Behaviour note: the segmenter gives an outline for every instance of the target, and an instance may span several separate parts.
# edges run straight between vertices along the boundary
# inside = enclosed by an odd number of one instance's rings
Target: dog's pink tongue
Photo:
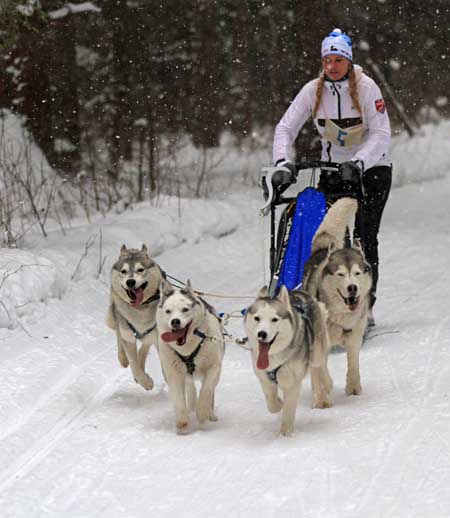
[[[269,365],[269,348],[270,346],[268,342],[259,342],[259,353],[257,361],[257,368],[261,370],[266,369]]]
[[[161,335],[162,340],[166,342],[171,342],[176,341],[183,337],[184,335],[184,329],[180,329],[172,332],[166,332]]]
[[[140,305],[142,302],[144,297],[144,293],[142,288],[138,288],[134,290],[134,293],[137,299],[133,300],[131,304],[134,306]]]

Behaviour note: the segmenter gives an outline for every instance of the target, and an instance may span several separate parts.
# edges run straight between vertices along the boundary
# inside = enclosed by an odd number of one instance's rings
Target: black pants
[[[362,180],[363,186],[363,192],[358,187],[342,180],[336,172],[322,171],[319,179],[318,190],[324,192],[328,204],[333,203],[337,199],[349,193],[355,193],[361,201],[356,218],[354,236],[361,239],[364,252],[367,260],[371,266],[373,278],[372,297],[372,306],[375,301],[375,296],[378,279],[378,267],[379,263],[378,246],[378,235],[382,214],[390,191],[392,180],[392,168],[388,166],[379,166],[368,169],[364,172]]]

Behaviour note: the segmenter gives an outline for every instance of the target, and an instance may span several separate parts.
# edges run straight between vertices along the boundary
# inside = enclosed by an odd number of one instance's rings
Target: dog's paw
[[[210,421],[216,421],[217,419],[214,415],[209,409],[197,406],[196,412],[197,420],[200,424],[201,424],[209,420]]]
[[[186,418],[181,418],[183,419],[178,419],[176,422],[176,428],[177,434],[183,435],[189,433],[190,429],[189,428],[189,420]]]
[[[362,392],[362,388],[360,383],[358,382],[352,383],[348,382],[346,386],[345,391],[347,395],[360,395]]]
[[[327,397],[325,396],[326,397],[319,398],[314,400],[313,407],[314,408],[322,409],[331,408],[333,405],[332,401]]]
[[[277,413],[282,409],[283,405],[283,401],[279,398],[276,398],[278,399],[269,402],[268,400],[267,403],[267,407],[270,413]]]
[[[281,436],[288,437],[292,436],[293,434],[294,429],[293,424],[283,424],[281,425],[280,434]]]
[[[154,383],[152,378],[146,374],[143,374],[145,375],[139,377],[139,379],[135,379],[136,383],[137,383],[142,386],[145,390],[150,390],[154,387]]]

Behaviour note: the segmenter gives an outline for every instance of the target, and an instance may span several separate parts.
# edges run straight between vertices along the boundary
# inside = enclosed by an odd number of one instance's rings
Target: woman
[[[321,171],[318,189],[324,192],[329,202],[333,202],[333,195],[345,192],[354,187],[351,181],[362,176],[362,204],[363,236],[359,225],[360,217],[356,218],[355,235],[362,236],[365,255],[372,267],[373,283],[371,307],[374,303],[378,277],[378,235],[382,213],[391,187],[392,166],[388,157],[388,151],[391,135],[389,119],[381,92],[376,83],[363,72],[360,66],[353,64],[352,40],[338,28],[321,41],[322,71],[320,77],[306,84],[296,97],[276,127],[273,146],[274,165],[289,169],[291,177],[287,183],[294,181],[297,175],[295,166],[289,159],[295,139],[308,118],[312,117],[321,137],[322,151],[321,160],[341,163],[341,175],[335,172]]]

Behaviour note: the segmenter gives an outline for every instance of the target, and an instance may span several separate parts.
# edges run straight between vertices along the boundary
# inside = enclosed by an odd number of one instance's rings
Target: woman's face
[[[338,81],[344,77],[347,74],[351,64],[349,60],[339,55],[328,55],[322,59],[322,64],[323,70],[325,74],[330,80],[334,81]]]

